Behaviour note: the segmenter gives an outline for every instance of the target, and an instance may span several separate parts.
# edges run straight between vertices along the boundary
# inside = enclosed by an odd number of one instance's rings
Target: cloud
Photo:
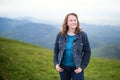
[[[113,24],[120,24],[120,10],[119,8],[120,0],[0,0],[0,16],[14,17],[21,16],[29,16],[38,18],[42,18],[50,20],[55,20],[56,22],[56,18],[59,21],[63,20],[64,16],[68,13],[70,12],[74,12],[78,14],[80,18],[80,22],[81,21],[88,23],[106,23],[113,22]]]

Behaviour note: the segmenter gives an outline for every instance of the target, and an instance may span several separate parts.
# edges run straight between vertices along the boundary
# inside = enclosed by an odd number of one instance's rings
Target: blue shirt
[[[68,41],[67,42],[65,51],[63,55],[62,64],[69,66],[75,66],[74,60],[73,57],[73,42],[75,38],[75,35],[71,36],[72,35],[67,35]]]

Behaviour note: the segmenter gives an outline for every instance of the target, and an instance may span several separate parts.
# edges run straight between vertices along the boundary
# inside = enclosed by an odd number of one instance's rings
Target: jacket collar
[[[75,40],[80,38],[80,33],[79,33],[75,35]],[[66,40],[67,38],[67,34],[63,37],[65,37]]]

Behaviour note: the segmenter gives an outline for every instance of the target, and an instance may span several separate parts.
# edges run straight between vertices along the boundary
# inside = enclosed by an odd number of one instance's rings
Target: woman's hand
[[[80,67],[79,67],[73,71],[78,74],[78,73],[82,72],[82,68]]]
[[[63,70],[59,65],[58,63],[56,66],[56,70],[60,72],[63,72]]]

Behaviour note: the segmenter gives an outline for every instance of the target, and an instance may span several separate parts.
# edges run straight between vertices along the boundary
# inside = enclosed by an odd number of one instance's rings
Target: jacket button
[[[75,45],[75,43],[72,44]]]
[[[80,44],[83,45],[83,43]]]

